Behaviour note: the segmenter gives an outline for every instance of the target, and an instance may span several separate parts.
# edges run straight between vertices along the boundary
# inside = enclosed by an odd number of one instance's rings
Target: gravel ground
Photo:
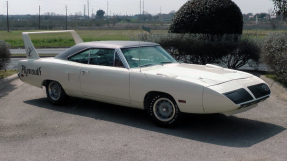
[[[146,117],[143,111],[116,106],[92,101],[72,98],[66,106],[53,106],[45,98],[44,90],[22,83],[19,79],[0,86],[0,161],[27,161],[76,160],[80,161],[89,160],[106,160],[115,161],[128,160],[132,161],[143,160],[171,161],[180,160],[209,160],[214,161],[218,160],[255,161],[287,160],[287,103],[286,90],[282,89],[272,88],[273,93],[270,99],[260,104],[255,108],[247,112],[230,117],[219,115],[186,115],[177,127],[166,129],[154,126]]]

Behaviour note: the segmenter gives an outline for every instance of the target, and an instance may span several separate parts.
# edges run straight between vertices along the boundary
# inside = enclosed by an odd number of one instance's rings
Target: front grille
[[[271,94],[271,92],[269,88],[266,84],[263,83],[261,84],[250,86],[248,88],[252,93],[255,97],[257,99],[262,97],[267,96]]]
[[[263,101],[267,99],[269,96],[262,98],[252,102],[246,103],[241,105],[240,109],[245,108],[258,103]]]
[[[239,104],[253,100],[252,96],[244,89],[242,88],[240,89],[223,94],[235,103],[235,104]]]

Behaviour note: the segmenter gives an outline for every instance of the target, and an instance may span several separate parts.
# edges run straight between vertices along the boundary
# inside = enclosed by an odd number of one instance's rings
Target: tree
[[[96,18],[98,18],[102,19],[104,17],[105,13],[106,12],[102,10],[98,10],[96,13]]]
[[[10,59],[10,52],[8,48],[6,43],[4,41],[0,41],[0,70],[5,69],[6,69],[6,65],[9,63]]]
[[[170,32],[175,33],[190,33],[211,34],[215,35],[232,34],[242,34],[243,24],[243,17],[240,9],[233,1],[229,0],[190,0],[180,8],[180,9],[176,14],[170,27]]]
[[[287,0],[272,0],[274,4],[274,9],[277,15],[281,16],[282,20],[286,20],[287,16]]]

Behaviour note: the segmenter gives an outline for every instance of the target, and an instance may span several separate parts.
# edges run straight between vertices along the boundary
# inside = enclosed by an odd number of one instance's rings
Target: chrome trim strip
[[[130,69],[130,67],[125,57],[124,56],[124,55],[119,47],[118,49],[114,49],[118,51],[118,54],[121,60],[125,67],[125,68]]]
[[[240,104],[240,108],[238,109],[244,108],[250,106],[254,104],[256,104],[265,100],[271,96],[269,95],[262,97],[258,99],[250,101]]]

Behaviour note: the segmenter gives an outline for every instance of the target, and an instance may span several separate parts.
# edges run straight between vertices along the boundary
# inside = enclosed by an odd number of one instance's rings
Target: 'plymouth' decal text
[[[25,67],[27,66],[22,65],[21,73],[27,76],[30,74],[31,75],[36,75],[40,76],[41,74],[41,67],[40,67],[36,69],[29,69]]]

